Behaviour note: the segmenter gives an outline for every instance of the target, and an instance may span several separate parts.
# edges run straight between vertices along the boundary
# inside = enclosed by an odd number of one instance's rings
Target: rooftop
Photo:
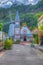
[[[38,23],[42,18],[43,20],[43,14],[38,20]]]
[[[15,22],[20,22],[20,18],[19,13],[17,10],[15,18]]]

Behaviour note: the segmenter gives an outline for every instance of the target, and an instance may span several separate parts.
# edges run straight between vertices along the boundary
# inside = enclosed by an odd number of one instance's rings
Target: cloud
[[[1,4],[7,2],[9,0],[0,0],[0,2]]]
[[[4,1],[0,3],[0,7],[6,8],[11,6],[12,4],[12,2],[8,1],[4,2]]]
[[[0,7],[10,6],[14,3],[11,3],[16,1],[14,0],[0,0]],[[40,0],[17,0],[17,1],[27,4],[35,4]]]
[[[7,4],[8,5],[12,5],[12,2],[8,1]]]

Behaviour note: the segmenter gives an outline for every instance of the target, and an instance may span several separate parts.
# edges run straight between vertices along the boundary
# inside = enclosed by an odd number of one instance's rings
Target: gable
[[[42,19],[43,21],[43,14],[38,20],[39,23]]]
[[[23,26],[25,27],[22,27],[21,32],[21,34],[26,34],[29,35],[27,34],[32,35],[31,31],[29,30],[27,26]]]

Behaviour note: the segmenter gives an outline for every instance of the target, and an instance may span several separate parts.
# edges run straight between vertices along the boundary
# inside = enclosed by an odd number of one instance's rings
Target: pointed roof
[[[27,26],[23,26],[21,30],[21,34],[23,34],[24,35],[24,32],[26,33],[27,36],[30,36],[31,38],[33,35],[32,35],[32,32],[30,31]],[[26,31],[26,32],[25,32]]]
[[[42,18],[43,20],[43,14],[38,20],[38,23]]]
[[[20,18],[18,10],[16,13],[15,22],[20,22]]]

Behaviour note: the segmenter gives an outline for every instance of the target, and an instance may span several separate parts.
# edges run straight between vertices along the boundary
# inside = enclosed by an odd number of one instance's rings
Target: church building
[[[20,18],[18,10],[16,13],[15,20],[14,22],[9,25],[9,29],[8,34],[9,38],[12,37],[13,37],[16,42],[16,40],[27,41],[31,41],[33,37],[32,33],[31,32],[25,23],[21,29],[20,26]]]

